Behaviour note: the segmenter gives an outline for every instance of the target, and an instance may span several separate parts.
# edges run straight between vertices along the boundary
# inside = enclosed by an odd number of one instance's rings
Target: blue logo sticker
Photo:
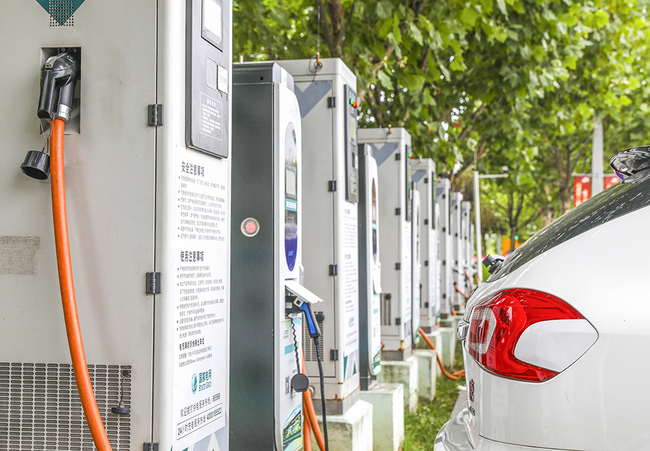
[[[192,390],[193,394],[195,394],[197,390],[198,386],[198,379],[196,373],[192,375]]]

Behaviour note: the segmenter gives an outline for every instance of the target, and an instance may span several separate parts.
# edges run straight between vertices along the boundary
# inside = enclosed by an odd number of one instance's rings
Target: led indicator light
[[[253,237],[258,233],[260,228],[259,223],[256,219],[252,218],[247,218],[242,222],[241,226],[241,230],[244,235],[248,237]]]

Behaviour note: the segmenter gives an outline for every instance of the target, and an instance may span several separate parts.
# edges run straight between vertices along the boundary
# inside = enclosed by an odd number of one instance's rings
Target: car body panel
[[[650,208],[642,208],[580,234],[536,257],[509,274],[495,281],[482,284],[469,299],[466,320],[473,304],[489,295],[506,288],[525,288],[547,292],[569,303],[583,315],[598,332],[598,339],[582,357],[552,379],[541,383],[520,382],[496,376],[484,370],[464,350],[467,382],[475,388],[467,391],[470,418],[467,422],[470,432],[467,441],[478,444],[483,439],[520,446],[569,450],[650,450],[650,430],[647,426],[646,405],[650,398],[643,388],[632,384],[634,378],[650,372],[650,360],[639,356],[639,350],[650,349],[650,329],[647,324],[650,313],[650,292],[645,288],[650,260],[650,235],[633,231],[650,221]]]

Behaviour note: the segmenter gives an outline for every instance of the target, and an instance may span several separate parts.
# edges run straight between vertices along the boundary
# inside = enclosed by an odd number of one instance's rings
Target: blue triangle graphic
[[[36,0],[50,15],[59,25],[63,26],[67,21],[86,0]]]
[[[331,81],[319,81],[317,82],[313,82],[303,91],[296,85],[294,85],[294,91],[298,101],[302,118],[304,118],[314,107],[331,89]]]

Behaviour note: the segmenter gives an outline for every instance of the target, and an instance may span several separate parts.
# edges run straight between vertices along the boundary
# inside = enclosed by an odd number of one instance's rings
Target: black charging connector
[[[319,337],[322,335],[315,315],[309,303],[304,301],[293,295],[287,294],[286,298],[287,314],[298,314],[303,313],[306,319],[310,336],[313,340],[316,351],[317,360],[319,371],[321,394],[321,401],[323,428],[323,435],[325,443],[325,451],[329,451],[326,412],[324,374],[322,364],[322,357],[320,353],[320,342]],[[294,384],[294,379],[300,375],[304,376],[300,372],[291,379],[292,387]],[[296,385],[305,382],[296,380]],[[307,378],[305,389],[309,386]]]

